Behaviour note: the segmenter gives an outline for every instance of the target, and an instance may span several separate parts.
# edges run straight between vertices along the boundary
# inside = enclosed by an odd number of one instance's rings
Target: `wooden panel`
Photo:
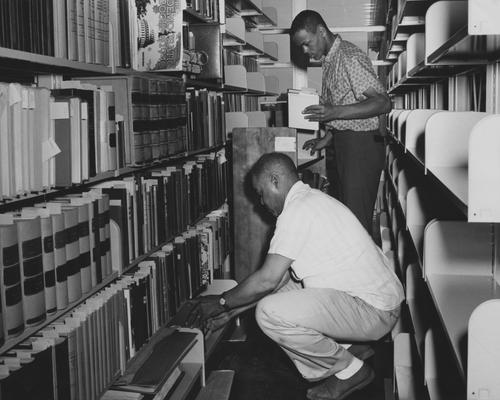
[[[255,270],[259,268],[267,253],[269,242],[274,229],[274,218],[261,207],[254,193],[249,180],[248,173],[255,162],[264,154],[275,150],[275,140],[279,137],[296,138],[296,130],[287,128],[234,128],[233,133],[233,179],[234,207],[235,278],[239,282]],[[286,153],[296,162],[296,151]]]

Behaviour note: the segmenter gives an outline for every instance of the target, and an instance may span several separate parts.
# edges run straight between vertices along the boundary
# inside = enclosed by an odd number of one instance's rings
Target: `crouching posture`
[[[240,312],[256,304],[256,319],[261,329],[286,352],[304,378],[317,384],[308,390],[307,397],[313,400],[333,399],[338,400],[365,386],[374,379],[374,371],[363,360],[371,350],[359,344],[350,346],[344,344],[377,340],[389,332],[397,321],[403,296],[403,289],[397,277],[389,267],[388,261],[352,212],[337,200],[301,182],[291,158],[279,153],[270,153],[262,156],[251,170],[252,184],[263,206],[278,219],[264,264],[234,288],[219,296],[206,296],[201,301],[210,328],[216,329]]]

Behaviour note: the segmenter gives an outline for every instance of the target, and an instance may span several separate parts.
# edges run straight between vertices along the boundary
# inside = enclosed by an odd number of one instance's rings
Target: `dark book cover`
[[[131,66],[131,61],[130,57],[131,47],[129,29],[129,11],[128,0],[118,0],[118,4],[120,17],[120,39],[121,51],[120,51],[122,59],[120,60],[121,66],[127,68]]]
[[[114,385],[114,389],[135,391],[143,393],[155,393],[159,391],[173,373],[182,376],[176,370],[185,354],[189,351],[196,342],[196,333],[190,332],[171,331],[170,329],[165,329],[156,335],[144,350],[142,355],[134,360],[121,379]]]
[[[55,343],[53,347],[53,363],[55,363],[56,377],[56,386],[55,391],[57,394],[57,399],[70,399],[70,373],[68,341],[68,337],[59,337],[55,339]]]
[[[172,318],[180,307],[180,302],[178,293],[177,280],[177,276],[175,264],[175,253],[174,249],[173,244],[170,243],[163,247],[163,251],[166,253],[165,266],[167,289],[168,313],[169,319]]]
[[[54,121],[54,140],[61,151],[55,156],[55,183],[56,187],[67,187],[72,185],[72,171],[71,148],[71,131],[70,108],[70,98],[60,98],[51,103],[51,117]]]
[[[20,399],[27,400],[54,399],[52,352],[51,346],[49,346],[43,350],[30,352],[32,357],[22,359],[20,368],[16,370],[11,370],[9,375],[0,381],[0,398],[8,400],[16,400]],[[11,352],[15,352],[15,347]],[[24,349],[19,349],[25,351]]]
[[[147,283],[145,279],[139,279],[130,286],[130,305],[131,325],[133,341],[133,346],[137,352],[148,339],[148,316],[146,287]]]
[[[181,236],[177,236],[174,241],[174,245],[176,280],[177,298],[177,302],[180,306],[188,297],[188,287],[189,283],[188,280],[187,267],[186,244],[185,239]]]

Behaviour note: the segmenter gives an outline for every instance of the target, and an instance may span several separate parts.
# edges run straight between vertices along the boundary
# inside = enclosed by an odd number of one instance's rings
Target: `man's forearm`
[[[388,103],[385,97],[381,96],[379,97],[372,97],[357,103],[345,105],[338,105],[332,106],[332,113],[326,116],[324,122],[329,122],[335,120],[363,119],[375,117],[390,111],[390,103]]]
[[[224,296],[228,307],[232,309],[255,303],[262,298],[273,291],[277,285],[259,279],[259,271],[257,271],[248,277],[236,287],[226,292]]]

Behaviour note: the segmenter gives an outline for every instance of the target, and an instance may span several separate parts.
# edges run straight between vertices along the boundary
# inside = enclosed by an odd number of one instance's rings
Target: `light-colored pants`
[[[351,363],[353,356],[338,343],[378,340],[390,331],[399,317],[400,308],[390,311],[379,310],[360,299],[334,289],[316,288],[302,288],[300,284],[290,280],[280,290],[260,300],[256,308],[256,320],[263,332],[280,346],[292,360],[303,377],[310,381],[321,380],[344,369]]]

